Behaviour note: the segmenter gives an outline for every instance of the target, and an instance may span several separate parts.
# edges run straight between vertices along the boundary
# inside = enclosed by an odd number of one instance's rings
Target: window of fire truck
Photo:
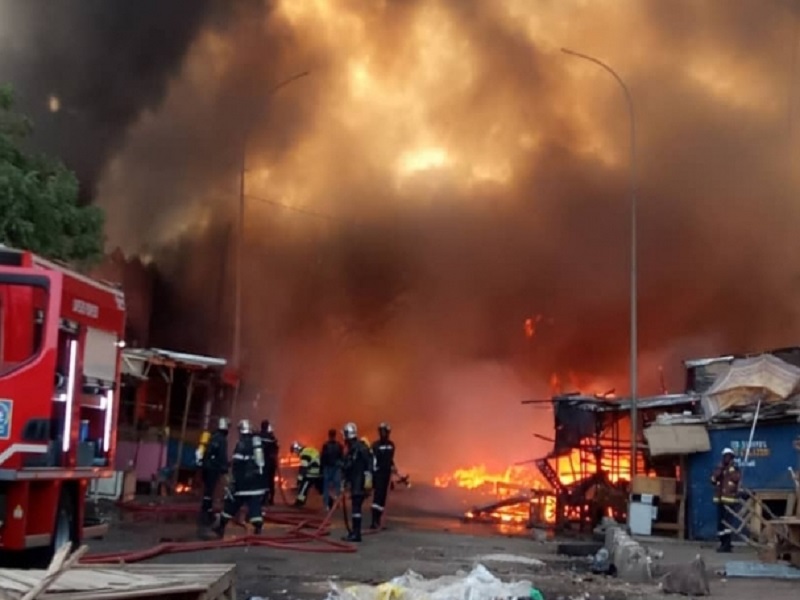
[[[6,376],[36,359],[42,352],[43,329],[48,299],[49,281],[46,277],[8,273],[0,273],[0,376]]]

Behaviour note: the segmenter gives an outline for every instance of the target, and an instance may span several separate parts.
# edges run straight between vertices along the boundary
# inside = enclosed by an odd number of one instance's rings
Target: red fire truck
[[[119,391],[120,359],[124,336],[125,308],[123,292],[34,255],[0,245],[0,552],[38,548],[51,551],[69,541],[77,545],[82,538],[87,487],[91,479],[112,476],[116,443],[116,420]]]

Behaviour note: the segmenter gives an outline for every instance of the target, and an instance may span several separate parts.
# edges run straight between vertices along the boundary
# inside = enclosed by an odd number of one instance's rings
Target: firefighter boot
[[[732,533],[726,533],[722,538],[722,552],[727,553],[732,553],[733,549],[732,544]]]
[[[253,523],[254,531],[254,535],[260,535],[262,532],[263,526],[263,522],[255,522],[257,523]]]
[[[376,530],[380,528],[381,514],[379,510],[375,508],[372,508],[372,519],[370,527],[371,530]]]
[[[358,543],[362,541],[361,532],[362,519],[360,516],[356,517],[354,516],[352,519],[352,529],[348,536],[344,537],[345,541]]]
[[[226,526],[229,519],[221,515],[220,514],[220,519],[216,526],[212,528],[213,533],[217,535],[218,538],[223,539]]]

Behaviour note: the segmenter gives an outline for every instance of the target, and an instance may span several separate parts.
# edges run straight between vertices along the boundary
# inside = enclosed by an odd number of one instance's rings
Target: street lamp
[[[630,370],[631,404],[630,414],[631,422],[631,483],[636,474],[637,466],[638,426],[637,403],[638,381],[638,364],[637,279],[637,175],[636,148],[635,119],[633,100],[628,87],[619,75],[608,65],[593,57],[564,48],[561,48],[562,53],[589,61],[601,67],[613,77],[622,89],[628,110],[630,123],[630,223],[631,230],[630,239]]]
[[[235,288],[234,335],[232,357],[234,368],[241,369],[241,343],[243,264],[243,250],[245,199],[246,156],[247,152],[247,137],[245,137],[242,149],[239,183],[239,195],[238,218],[236,242],[236,265]],[[268,90],[267,94],[268,98],[287,85],[310,74],[310,71],[302,71],[283,80]],[[234,404],[238,399],[240,386],[237,380],[234,395]]]

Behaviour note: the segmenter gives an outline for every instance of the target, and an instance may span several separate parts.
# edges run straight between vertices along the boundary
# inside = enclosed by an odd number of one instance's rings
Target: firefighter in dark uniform
[[[265,458],[265,466],[264,470],[265,486],[266,490],[263,501],[264,506],[269,506],[274,505],[276,486],[276,478],[279,456],[279,443],[272,426],[269,420],[262,420],[260,430],[260,435]]]
[[[323,477],[323,503],[329,510],[333,507],[336,497],[340,491],[341,485],[341,472],[344,453],[343,445],[337,439],[337,429],[330,429],[328,433],[328,440],[323,444],[321,452],[321,465]]]
[[[363,502],[372,487],[373,467],[373,460],[368,446],[358,438],[357,429],[355,423],[349,423],[344,426],[343,431],[346,447],[343,467],[344,483],[349,490],[351,499],[351,517],[352,521],[351,530],[345,540],[352,542],[361,542],[362,510]]]
[[[374,461],[374,491],[372,507],[372,516],[371,529],[377,529],[381,527],[382,517],[385,510],[387,497],[392,477],[396,473],[395,460],[395,443],[389,439],[391,429],[388,423],[384,422],[378,427],[379,439],[372,446],[372,453]]]
[[[222,538],[227,523],[237,515],[242,506],[247,506],[248,518],[257,535],[261,532],[263,525],[263,518],[261,510],[262,499],[265,493],[264,484],[264,477],[265,459],[260,437],[255,435],[249,420],[245,419],[239,422],[239,440],[236,445],[232,458],[232,477],[225,493],[225,501],[219,524],[214,531]]]
[[[725,448],[722,453],[722,461],[715,469],[711,477],[711,482],[715,489],[713,502],[717,505],[717,527],[720,544],[717,552],[732,553],[732,531],[723,523],[733,516],[728,514],[727,508],[737,504],[741,473],[734,461],[735,452],[729,448]]]
[[[293,453],[299,456],[300,461],[300,465],[297,478],[297,496],[294,504],[295,508],[304,506],[307,500],[309,491],[313,486],[321,495],[323,492],[323,483],[322,479],[320,455],[316,448],[303,446],[300,442],[295,441],[292,445],[291,449]]]
[[[214,522],[213,500],[219,480],[228,471],[229,465],[227,456],[228,448],[228,439],[227,439],[229,423],[227,418],[223,417],[219,419],[217,428],[211,436],[207,445],[201,444],[197,451],[197,462],[201,470],[203,486],[203,496],[201,506],[200,523],[208,525]]]

